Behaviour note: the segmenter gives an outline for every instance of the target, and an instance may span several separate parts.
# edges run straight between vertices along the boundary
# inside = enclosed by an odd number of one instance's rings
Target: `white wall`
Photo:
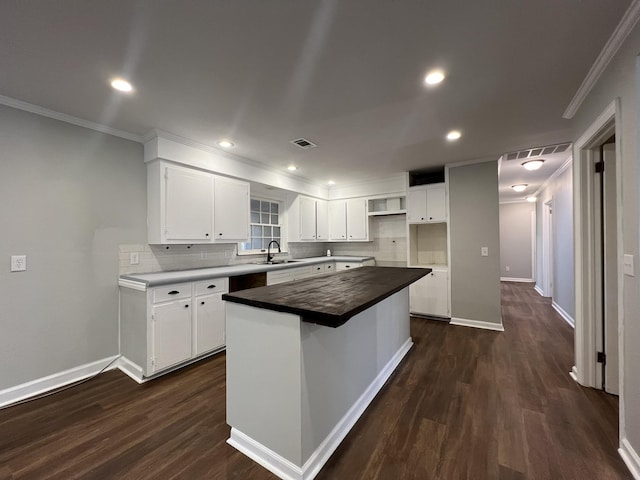
[[[635,255],[635,268],[638,273],[638,263],[637,258],[640,253],[638,248],[639,220],[638,192],[640,184],[638,165],[638,94],[640,88],[639,82],[638,53],[640,49],[640,25],[636,25],[581,106],[574,119],[574,140],[579,138],[614,99],[620,98],[621,118],[619,128],[621,147],[622,206],[623,240],[623,253]],[[624,365],[624,382],[620,405],[622,420],[621,436],[636,453],[640,455],[640,382],[640,322],[637,317],[640,310],[640,286],[639,277],[623,276],[623,320],[624,328],[622,361]]]
[[[142,145],[5,106],[0,106],[0,143],[2,154],[2,173],[0,177],[0,223],[3,227],[0,237],[0,289],[2,296],[0,311],[0,390],[118,354],[118,244],[146,241],[146,177]],[[27,272],[9,273],[9,256],[27,254]]]
[[[529,202],[500,204],[500,272],[501,278],[533,281],[533,249],[532,240],[534,233],[532,227],[532,214],[535,210],[535,206]]]

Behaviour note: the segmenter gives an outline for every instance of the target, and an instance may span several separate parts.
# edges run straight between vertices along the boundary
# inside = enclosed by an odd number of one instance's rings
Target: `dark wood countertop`
[[[223,300],[271,310],[299,315],[305,321],[331,327],[338,327],[355,315],[397,292],[431,272],[430,268],[364,267],[356,269],[290,282],[229,293],[222,296]]]

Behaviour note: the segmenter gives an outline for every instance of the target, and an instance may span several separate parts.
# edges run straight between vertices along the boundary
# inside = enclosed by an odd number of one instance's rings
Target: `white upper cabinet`
[[[329,231],[328,208],[328,202],[324,200],[316,200],[316,239],[319,241],[327,241],[329,238]]]
[[[147,212],[148,243],[153,244],[174,244],[205,243],[246,240],[249,236],[249,183],[224,177],[220,177],[207,172],[158,160],[147,164]]]
[[[328,238],[328,223],[327,204],[326,200],[316,199],[297,194],[290,203],[288,208],[289,226],[289,241],[293,242],[308,241],[326,241]]]
[[[223,177],[214,176],[214,240],[245,240],[249,238],[249,225],[250,199],[249,184],[245,182]]]
[[[407,197],[408,206],[407,209],[407,219],[409,223],[446,222],[446,196],[444,184],[433,184],[429,185],[410,188]]]
[[[329,202],[329,239],[332,241],[368,241],[369,237],[369,218],[367,214],[367,199],[363,198],[343,200],[333,200]]]
[[[299,239],[303,241],[312,241],[316,239],[316,201],[311,198],[303,196],[299,196],[299,214],[300,230]]]

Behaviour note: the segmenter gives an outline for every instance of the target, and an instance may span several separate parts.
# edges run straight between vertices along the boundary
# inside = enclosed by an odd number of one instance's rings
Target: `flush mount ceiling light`
[[[532,202],[536,202],[537,198],[534,196],[529,196],[524,198],[529,202],[534,203]]]
[[[531,171],[539,169],[543,164],[545,160],[539,159],[537,160],[532,160],[522,163],[522,166],[526,169]]]
[[[286,168],[290,171],[296,171],[297,169],[298,168],[294,165],[290,165]]]
[[[444,80],[445,76],[444,72],[440,70],[435,70],[431,71],[426,75],[424,80],[425,84],[430,85],[436,85],[440,83]]]
[[[527,188],[528,184],[517,184],[510,187],[516,192],[522,192]]]
[[[223,148],[231,148],[235,146],[234,143],[228,140],[222,140],[218,142],[218,145]]]
[[[326,183],[330,186],[334,186],[336,184],[335,181],[331,180],[330,180]]]
[[[133,87],[130,82],[127,81],[121,78],[116,78],[111,81],[111,86],[118,91],[128,93],[133,91]]]
[[[453,130],[446,134],[446,136],[447,140],[452,141],[458,140],[461,136],[461,132],[456,130]]]

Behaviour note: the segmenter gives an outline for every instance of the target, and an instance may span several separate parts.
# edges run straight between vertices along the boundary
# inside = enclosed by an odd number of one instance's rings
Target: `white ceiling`
[[[282,169],[292,162],[301,168],[295,173],[321,183],[331,178],[343,183],[438,165],[482,158],[496,159],[505,152],[572,140],[571,124],[561,116],[631,0],[544,0],[528,1],[490,0],[375,0],[181,0],[130,1],[122,0],[4,0],[0,5],[0,94],[141,136],[156,128],[211,146],[226,136],[237,144],[232,153]],[[137,89],[129,96],[113,92],[107,82],[115,75],[127,76]],[[426,89],[421,80],[428,69],[440,67],[448,73],[444,84]],[[303,136],[319,146],[304,151],[288,142]],[[454,144],[444,140],[445,133],[454,127],[462,131],[463,138]]]

